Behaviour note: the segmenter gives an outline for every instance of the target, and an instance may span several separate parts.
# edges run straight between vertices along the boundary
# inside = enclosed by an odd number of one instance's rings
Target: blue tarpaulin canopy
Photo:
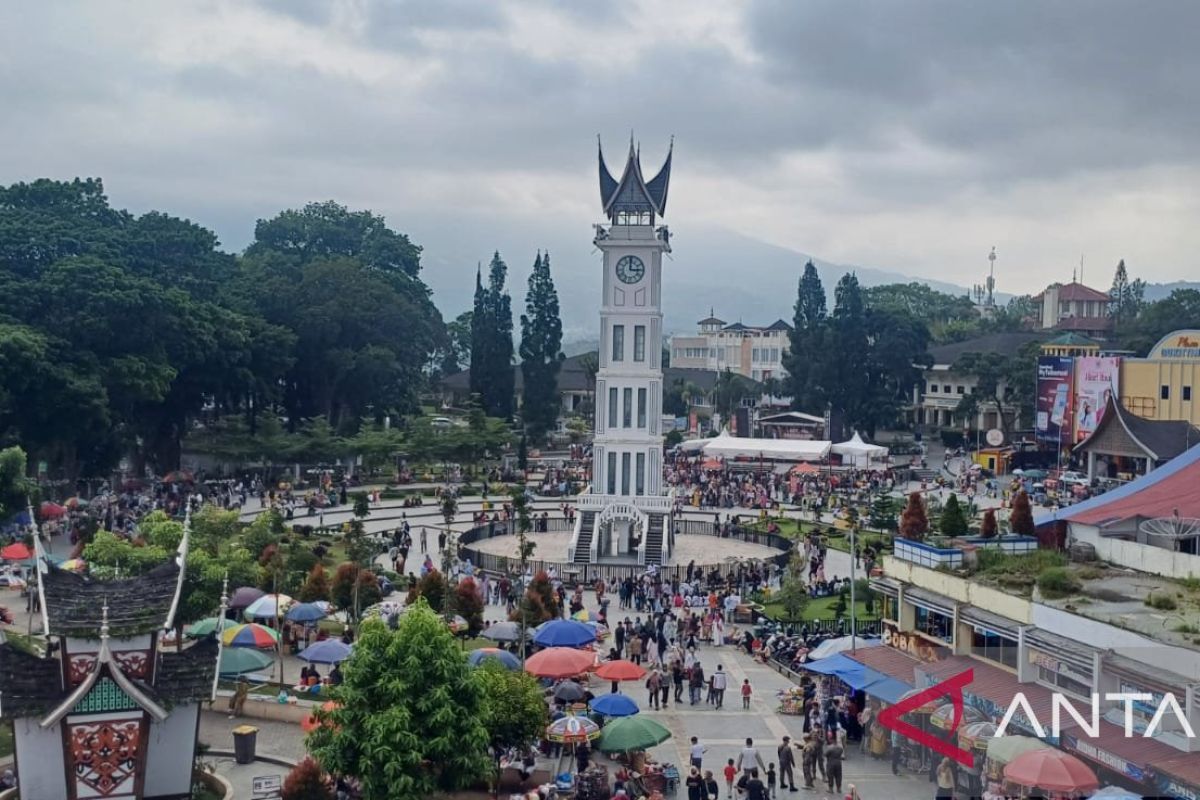
[[[890,703],[894,703],[905,693],[910,691],[913,687],[853,660],[841,652],[822,659],[804,664],[804,669],[837,677],[852,688],[866,691],[866,693]]]
[[[878,678],[863,688],[867,694],[882,700],[890,704],[895,704],[907,693],[911,691],[913,687],[895,679],[867,667],[868,673],[873,673]]]

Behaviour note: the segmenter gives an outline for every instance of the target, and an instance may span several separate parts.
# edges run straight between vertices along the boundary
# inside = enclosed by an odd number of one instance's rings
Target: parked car
[[[1048,470],[1034,468],[1026,469],[1022,469],[1018,468],[1013,470],[1013,474],[1021,477],[1035,481],[1039,481],[1043,480],[1049,476]]]
[[[1059,477],[1060,482],[1070,485],[1086,486],[1090,485],[1090,481],[1085,474],[1075,471],[1064,471]]]

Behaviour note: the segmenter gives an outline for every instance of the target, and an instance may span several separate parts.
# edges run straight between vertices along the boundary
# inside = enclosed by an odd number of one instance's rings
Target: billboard
[[[1070,441],[1072,426],[1072,383],[1074,359],[1060,356],[1039,356],[1037,364],[1035,435],[1039,442],[1052,443],[1057,447]]]
[[[1096,428],[1102,417],[1109,398],[1118,397],[1119,383],[1120,357],[1080,357],[1076,362],[1075,399],[1074,405],[1076,425],[1074,442],[1078,443],[1088,437]]]

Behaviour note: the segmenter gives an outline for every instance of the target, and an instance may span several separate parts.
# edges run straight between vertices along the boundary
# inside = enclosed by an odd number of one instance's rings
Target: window
[[[963,385],[957,385],[956,388],[956,393],[959,395],[964,395],[965,390]]]
[[[1161,385],[1160,390],[1160,400],[1170,400],[1170,385]]]
[[[607,454],[607,474],[606,478],[607,488],[607,493],[611,495],[616,494],[616,482],[617,464],[616,453],[612,452]]]
[[[615,362],[623,361],[624,343],[624,325],[614,325],[612,329],[612,351],[611,360]]]
[[[618,423],[618,389],[615,387],[610,387],[608,394],[608,428],[616,428]]]
[[[709,348],[708,353],[708,357],[713,358],[717,357],[717,348]]]
[[[637,391],[637,427],[644,430],[647,426],[647,388],[639,388]]]
[[[770,348],[770,362],[778,362],[780,359],[780,348]]]
[[[680,348],[674,348],[673,351],[673,359],[677,359],[681,358],[681,352]]]
[[[635,492],[639,496],[645,494],[645,460],[646,458],[645,453],[636,453],[636,469]]]
[[[623,391],[623,405],[622,426],[629,429],[632,425],[632,417],[633,411],[632,407],[633,401],[633,397],[632,388],[625,388]]]
[[[950,394],[951,392],[951,386],[949,385],[943,385],[943,393]]]
[[[641,362],[645,360],[645,326],[638,325],[634,327],[634,347],[633,360],[636,362]]]
[[[1189,384],[1188,386],[1182,386],[1182,393],[1181,397],[1182,401],[1189,402],[1191,401],[1192,388]]]
[[[1039,665],[1038,670],[1039,680],[1054,686],[1063,691],[1084,698],[1090,698],[1092,694],[1091,687],[1068,676]]]
[[[939,389],[938,385],[934,383],[930,383],[928,386],[929,393],[938,393],[938,389]]]
[[[1004,664],[1015,669],[1018,661],[1018,643],[1014,640],[983,628],[973,627],[972,654],[993,661]]]
[[[953,643],[954,627],[953,617],[921,606],[914,606],[915,612],[915,630],[928,636],[941,639],[949,643]]]
[[[631,454],[628,452],[624,452],[621,457],[622,463],[621,490],[621,495],[630,495],[631,462]]]

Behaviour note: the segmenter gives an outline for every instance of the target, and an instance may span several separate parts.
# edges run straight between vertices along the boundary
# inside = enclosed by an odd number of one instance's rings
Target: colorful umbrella
[[[589,718],[567,715],[551,723],[546,729],[546,738],[554,742],[575,744],[593,740],[601,735],[601,731],[598,725]]]
[[[1034,750],[1049,749],[1050,745],[1031,737],[1016,735],[1001,736],[988,740],[986,752],[989,759],[1002,764],[1008,764],[1021,754]]]
[[[1063,751],[1052,749],[1044,749],[1021,753],[1005,767],[1003,773],[1006,780],[1028,787],[1075,794],[1094,791],[1099,787],[1099,782],[1093,770],[1076,757]]]
[[[929,700],[918,707],[904,712],[907,714],[931,714],[939,705],[933,700]],[[901,701],[906,700],[927,690],[915,688],[901,695]]]
[[[1143,797],[1135,792],[1115,786],[1109,786],[1103,788],[1089,796],[1086,800],[1143,800]]]
[[[607,724],[603,731],[597,748],[604,752],[628,752],[641,751],[661,743],[671,737],[670,731],[658,722],[639,714],[617,719]]]
[[[638,665],[624,659],[618,659],[605,662],[595,671],[596,676],[609,681],[626,681],[639,680],[646,675],[646,670]]]
[[[71,571],[84,571],[87,567],[86,563],[83,559],[75,558],[64,560],[58,565],[60,569]]]
[[[611,717],[625,717],[637,714],[640,710],[636,702],[628,696],[620,693],[611,693],[598,696],[591,702],[591,709],[595,712]]]
[[[273,662],[273,658],[265,651],[248,648],[228,648],[222,650],[219,666],[219,674],[224,677],[236,676],[260,671],[269,667]]]
[[[955,707],[954,703],[947,703],[935,709],[930,717],[930,721],[933,726],[946,731],[956,730],[960,724],[966,724],[983,721],[985,717],[979,710],[971,706],[963,706],[960,720],[954,720]]]
[[[459,615],[451,614],[447,614],[442,617],[452,633],[457,634],[465,632],[469,628],[469,624],[466,619]]]
[[[235,621],[227,618],[209,617],[201,620],[185,628],[185,636],[189,638],[198,639],[213,634],[218,628],[219,621],[221,631],[236,627],[240,624]]]
[[[526,660],[526,671],[538,677],[553,678],[573,677],[588,671],[594,665],[595,655],[591,652],[562,647],[550,647],[535,654]]]
[[[501,642],[512,642],[519,641],[522,637],[522,631],[520,623],[509,621],[501,621],[493,624],[487,627],[480,635],[481,637],[492,641]],[[525,630],[524,634],[526,639],[531,635],[530,630]]]
[[[330,638],[313,643],[298,653],[300,659],[313,663],[320,663],[335,664],[345,660],[351,655],[352,647],[338,639]]]
[[[255,619],[274,618],[282,615],[294,601],[291,597],[281,594],[268,594],[260,597],[249,605],[244,612],[244,617],[248,619]]]
[[[279,633],[262,625],[251,623],[249,624],[237,625],[223,630],[222,637],[224,644],[228,647],[244,647],[264,649],[273,649],[278,645]]]
[[[56,519],[64,516],[67,512],[67,508],[52,502],[47,501],[42,503],[39,509],[39,514],[42,518],[49,519]]]
[[[468,656],[468,663],[473,667],[480,667],[484,662],[494,661],[510,671],[520,670],[520,662],[516,655],[510,652],[496,648],[480,648],[471,652]]]
[[[543,647],[580,647],[596,641],[596,634],[589,626],[577,621],[559,619],[540,625],[534,637],[534,643]]]
[[[32,558],[32,553],[28,547],[22,542],[17,542],[0,549],[0,556],[3,560],[18,561],[22,561]]]
[[[995,724],[985,721],[967,724],[959,730],[958,737],[960,746],[966,749],[974,749],[986,752],[989,740],[996,735],[997,728]]]
[[[317,621],[327,616],[327,611],[314,603],[300,603],[289,608],[285,616],[286,621],[305,623]]]
[[[192,473],[186,470],[176,470],[167,474],[163,479],[163,483],[190,483],[194,481],[194,477]]]
[[[583,609],[572,615],[571,619],[584,623],[589,622],[591,618],[588,609]]]
[[[86,507],[90,504],[88,500],[76,496],[67,500],[65,504],[67,508],[72,509],[82,507]]]
[[[264,596],[264,592],[254,587],[239,587],[230,598],[228,605],[229,609],[241,609],[247,607],[260,598]]]
[[[301,720],[301,728],[304,733],[310,733],[321,725],[321,721],[317,719],[315,713],[310,713]],[[341,706],[334,701],[331,700],[326,702],[321,706],[321,710],[325,712],[330,712]]]
[[[402,603],[394,601],[385,601],[374,604],[363,611],[362,615],[364,619],[368,618],[379,617],[386,618],[404,613],[406,606]]]

